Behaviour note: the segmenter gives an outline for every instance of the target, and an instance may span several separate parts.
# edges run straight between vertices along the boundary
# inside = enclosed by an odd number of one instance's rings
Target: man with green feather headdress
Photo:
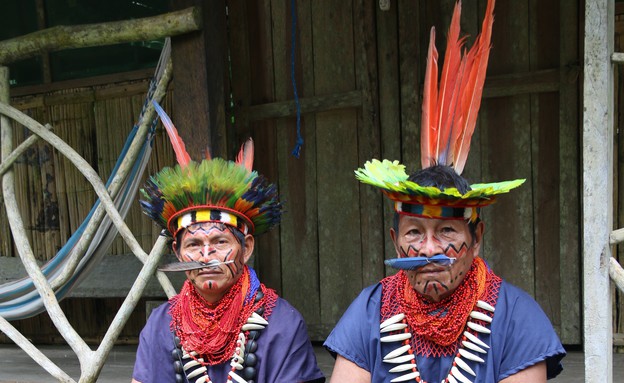
[[[191,160],[175,128],[163,110],[154,104],[173,144],[178,163],[174,168],[166,168],[150,178],[142,191],[141,205],[145,213],[164,229],[163,233],[172,237],[172,248],[179,262],[161,267],[161,271],[185,271],[187,278],[179,294],[153,311],[141,333],[133,375],[133,383],[173,382],[206,383],[230,382],[245,383],[302,382],[324,382],[325,378],[319,369],[301,314],[272,290],[262,284],[247,263],[254,250],[255,235],[262,234],[279,223],[282,209],[275,186],[253,170],[253,143],[250,138],[243,146],[236,161],[227,161],[220,158],[206,159],[198,163]]]
[[[464,167],[480,101],[490,45],[494,0],[488,0],[482,31],[469,52],[462,54],[463,39],[459,35],[459,19],[461,3],[457,3],[451,23],[439,91],[437,84],[437,53],[432,30],[425,78],[421,135],[421,169],[409,176],[398,161],[372,160],[356,171],[356,177],[362,182],[379,188],[394,203],[395,217],[390,234],[397,257],[384,262],[399,271],[362,291],[347,310],[326,341],[324,346],[337,358],[330,382],[373,383],[389,382],[454,383],[543,383],[562,371],[560,362],[565,352],[549,320],[532,297],[498,277],[480,256],[484,225],[480,218],[480,209],[494,202],[497,196],[521,185],[524,180],[471,185],[460,175]]]

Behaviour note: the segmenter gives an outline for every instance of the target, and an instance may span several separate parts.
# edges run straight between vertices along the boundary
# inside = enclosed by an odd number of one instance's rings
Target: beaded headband
[[[158,104],[153,103],[165,127],[174,149],[178,163],[174,168],[167,167],[150,177],[141,191],[143,198],[140,202],[143,212],[173,236],[179,231],[194,223],[207,222],[220,222],[236,228],[245,234],[262,234],[280,222],[282,206],[278,199],[277,188],[252,169],[253,163],[253,142],[250,138],[241,148],[236,161],[228,161],[221,158],[207,158],[198,163],[191,160],[180,137],[170,119]]]
[[[464,53],[465,37],[460,37],[461,1],[456,3],[449,31],[443,67],[438,88],[438,55],[435,45],[435,27],[431,30],[423,95],[421,137],[421,164],[423,169],[436,165],[449,166],[460,176],[466,162],[480,104],[488,61],[493,20],[494,0],[488,0],[482,31],[469,51]],[[478,218],[479,208],[493,203],[496,196],[524,184],[524,179],[493,183],[469,185],[471,189],[463,194],[455,188],[440,189],[432,186],[423,186],[411,181],[405,171],[405,166],[396,161],[374,159],[355,171],[356,177],[360,181],[380,188],[386,196],[395,202],[395,211],[402,214],[444,219],[463,219],[473,222]]]
[[[239,216],[237,213],[225,211],[223,208],[218,209],[214,207],[206,206],[206,210],[201,207],[195,207],[197,210],[192,209],[188,212],[183,211],[169,218],[167,226],[171,233],[176,233],[181,229],[186,228],[191,225],[200,222],[220,222],[235,227],[245,235],[253,231],[253,223],[247,218],[243,216]]]

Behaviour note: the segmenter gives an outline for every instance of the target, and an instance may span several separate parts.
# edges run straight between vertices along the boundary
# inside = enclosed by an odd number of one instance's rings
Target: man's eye
[[[455,231],[455,229],[451,227],[444,227],[441,229],[442,233],[454,233]]]
[[[227,247],[229,245],[229,241],[226,239],[219,239],[214,243],[215,247],[219,249],[223,249]]]

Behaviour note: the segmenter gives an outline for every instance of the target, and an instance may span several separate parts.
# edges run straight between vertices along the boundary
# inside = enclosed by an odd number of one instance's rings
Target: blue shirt
[[[268,320],[270,324],[261,332],[257,340],[258,347],[256,353],[257,359],[255,383],[296,382],[325,382],[324,377],[317,365],[316,358],[301,314],[285,300],[279,298]],[[173,336],[170,329],[171,317],[169,313],[170,303],[165,303],[153,311],[140,335],[140,340],[133,374],[133,378],[142,383],[175,382],[175,374],[172,355],[174,349]],[[227,375],[231,368],[229,359],[228,362],[213,366],[208,366],[208,374],[214,383],[227,382]]]
[[[503,281],[500,287],[495,313],[490,327],[491,335],[480,334],[478,338],[490,346],[486,357],[482,354],[477,354],[486,360],[482,363],[465,360],[476,373],[476,377],[465,374],[473,383],[495,383],[539,362],[546,361],[548,379],[553,378],[561,372],[562,368],[560,361],[566,354],[548,318],[533,298],[518,288]],[[371,373],[371,382],[387,382],[406,373],[389,373],[388,370],[394,366],[382,361],[383,357],[398,347],[399,343],[380,343],[380,312],[382,287],[379,283],[363,290],[349,307],[324,344],[327,349],[334,354],[338,354]],[[423,379],[428,382],[439,382],[447,377],[454,356],[434,358],[416,355],[417,365]]]

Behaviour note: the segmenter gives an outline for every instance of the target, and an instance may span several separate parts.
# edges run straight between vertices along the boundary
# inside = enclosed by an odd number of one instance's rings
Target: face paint
[[[237,237],[232,231],[231,227],[222,223],[208,222],[194,224],[185,229],[179,238],[180,242],[176,252],[180,260],[184,262],[193,261],[207,263],[217,261],[219,264],[198,269],[186,271],[187,276],[203,297],[210,302],[216,302],[234,285],[243,272],[246,259],[242,246]]]
[[[439,301],[452,293],[459,285],[470,268],[474,257],[478,255],[479,250],[480,232],[476,241],[474,240],[466,222],[462,220],[448,220],[432,219],[402,215],[399,221],[398,232],[391,231],[398,258],[413,257],[431,257],[440,253],[456,260],[451,264],[444,264],[430,263],[418,269],[405,271],[409,281],[415,291],[432,301]]]

